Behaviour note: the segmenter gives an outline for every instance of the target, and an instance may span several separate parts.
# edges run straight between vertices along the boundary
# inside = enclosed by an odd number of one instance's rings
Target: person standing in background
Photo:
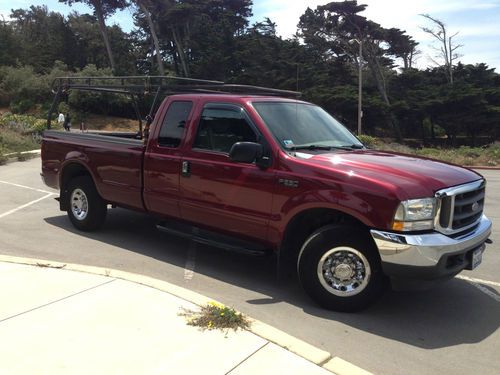
[[[63,113],[61,111],[58,116],[58,124],[59,126],[63,126],[65,121],[65,117]]]
[[[65,117],[63,126],[66,131],[70,131],[71,125],[71,118],[69,112],[68,112]]]

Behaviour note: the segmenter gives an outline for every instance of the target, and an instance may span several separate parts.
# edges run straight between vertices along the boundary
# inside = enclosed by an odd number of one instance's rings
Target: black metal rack
[[[50,130],[52,114],[57,107],[62,95],[66,94],[71,90],[93,91],[130,95],[139,121],[139,134],[142,134],[142,119],[139,112],[136,97],[146,95],[154,95],[154,99],[146,119],[146,126],[145,131],[146,135],[153,118],[160,96],[165,95],[185,93],[226,94],[255,95],[277,96],[293,98],[300,98],[300,92],[249,85],[229,84],[219,81],[195,79],[169,76],[131,76],[75,77],[58,77],[53,80],[51,88],[55,96],[48,114],[48,126]]]

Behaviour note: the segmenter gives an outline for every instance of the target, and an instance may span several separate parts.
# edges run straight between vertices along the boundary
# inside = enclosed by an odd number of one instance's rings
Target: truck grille
[[[458,232],[462,232],[468,229],[472,229],[481,219],[483,212],[485,196],[485,184],[484,179],[476,182],[459,186],[454,188],[446,189],[439,191],[436,195],[440,200],[438,216],[436,225],[437,229],[447,234],[453,234]]]

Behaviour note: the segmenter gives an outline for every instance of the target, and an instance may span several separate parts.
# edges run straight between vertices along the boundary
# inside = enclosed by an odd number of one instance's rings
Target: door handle
[[[181,171],[181,175],[185,177],[189,177],[190,175],[190,162],[188,161],[182,161]]]

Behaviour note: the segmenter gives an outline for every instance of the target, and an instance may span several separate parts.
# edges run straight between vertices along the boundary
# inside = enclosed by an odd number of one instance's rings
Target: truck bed
[[[86,167],[92,175],[99,193],[105,201],[121,206],[137,209],[144,210],[142,199],[142,162],[145,148],[142,140],[131,138],[131,133],[105,133],[85,132],[87,133],[55,131],[44,131],[42,147],[43,159],[42,169],[45,182],[53,188],[59,188],[60,181],[63,176],[59,176],[58,172],[69,163]]]

